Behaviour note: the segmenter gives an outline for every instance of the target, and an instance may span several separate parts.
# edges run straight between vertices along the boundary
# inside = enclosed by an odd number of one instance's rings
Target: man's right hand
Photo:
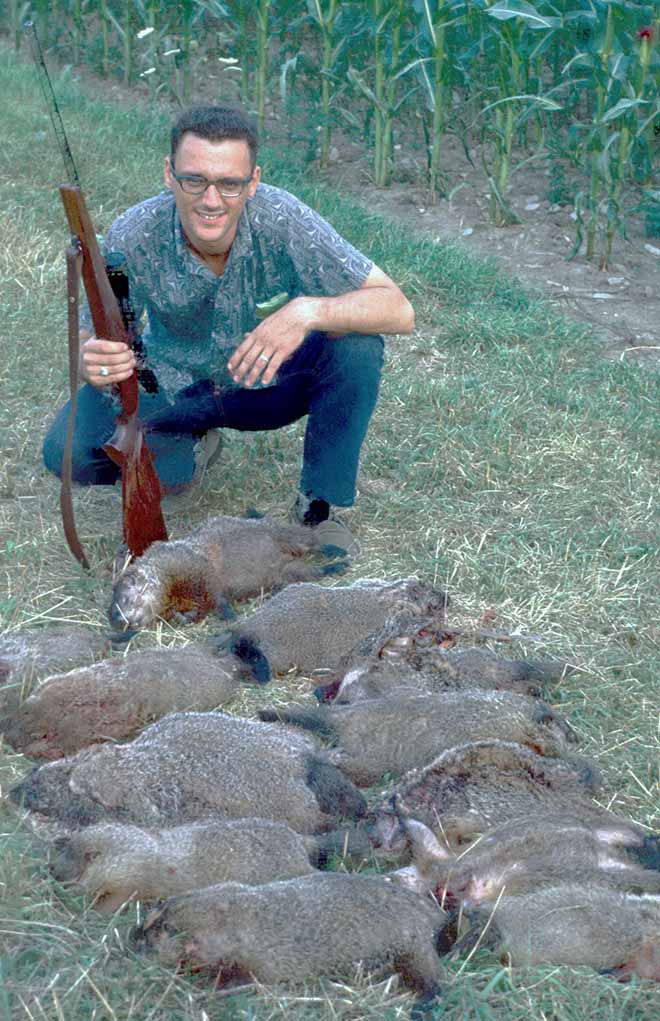
[[[136,360],[132,349],[122,342],[112,341],[101,339],[81,331],[81,355],[80,374],[84,381],[97,388],[101,388],[127,380],[132,374],[136,366]]]

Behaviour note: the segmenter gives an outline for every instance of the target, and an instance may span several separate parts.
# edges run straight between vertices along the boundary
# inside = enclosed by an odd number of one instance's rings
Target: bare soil
[[[626,219],[626,238],[616,237],[609,269],[603,271],[586,259],[582,250],[574,259],[569,259],[577,235],[573,205],[553,203],[545,197],[550,189],[550,171],[527,166],[514,175],[507,198],[522,223],[516,226],[494,227],[489,216],[489,198],[478,152],[471,153],[475,166],[469,164],[460,145],[450,137],[444,150],[443,165],[452,199],[440,199],[435,206],[429,204],[427,191],[422,184],[424,172],[421,155],[397,153],[397,175],[407,178],[384,189],[375,188],[360,144],[338,140],[333,147],[327,179],[369,207],[439,241],[454,241],[482,255],[495,257],[510,274],[544,295],[563,313],[583,323],[591,323],[601,343],[604,357],[660,366],[660,237],[645,237],[643,214],[632,213]]]

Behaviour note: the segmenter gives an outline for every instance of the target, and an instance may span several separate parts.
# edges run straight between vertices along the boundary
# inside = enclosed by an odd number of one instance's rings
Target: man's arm
[[[308,333],[315,330],[338,336],[353,332],[368,334],[410,333],[414,326],[414,311],[400,288],[375,264],[360,288],[337,296],[299,296],[260,323],[258,327],[246,336],[229,361],[228,366],[235,382],[243,381],[245,385],[251,386],[261,377],[263,383],[268,384],[284,361],[301,345]]]

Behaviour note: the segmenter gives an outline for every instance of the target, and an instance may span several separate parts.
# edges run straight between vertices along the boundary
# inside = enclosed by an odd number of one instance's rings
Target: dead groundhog
[[[621,820],[597,805],[589,795],[601,785],[597,768],[586,759],[567,760],[541,756],[531,749],[515,742],[490,740],[471,742],[448,749],[424,768],[412,770],[397,783],[392,792],[374,806],[363,826],[374,846],[382,851],[400,853],[408,841],[401,817],[422,821],[452,848],[462,847],[500,823],[534,813],[550,812],[574,814],[599,823],[605,821],[620,824]]]
[[[138,948],[156,949],[165,964],[175,965],[184,959],[213,970],[216,985],[232,980],[255,981],[269,985],[303,983],[321,976],[350,982],[359,964],[370,970],[384,967],[394,971],[427,1002],[438,995],[442,967],[436,951],[437,931],[442,927],[444,914],[432,900],[421,897],[383,876],[335,873],[322,874],[258,886],[226,883],[171,898],[148,915],[143,926],[134,931],[133,940]]]
[[[611,973],[620,980],[627,980],[633,974],[656,981],[660,980],[660,896],[627,893],[595,884],[571,884],[567,883],[523,895],[502,898],[493,911],[492,906],[468,914],[472,928],[467,937],[456,943],[456,953],[480,941],[482,945],[495,947],[500,956],[506,954],[513,965],[526,966],[547,964],[576,966],[583,965]]]
[[[77,831],[56,841],[50,861],[51,872],[59,882],[78,883],[94,900],[94,908],[104,912],[114,912],[133,895],[140,900],[151,901],[230,880],[253,885],[315,873],[308,852],[315,849],[314,838],[304,838],[281,822],[250,818],[233,820],[200,822],[169,829],[149,830],[122,823],[105,823]]]
[[[345,551],[322,545],[313,528],[276,522],[267,518],[251,519],[219,515],[211,518],[187,537],[167,542],[154,542],[142,556],[126,567],[114,588],[109,614],[111,625],[119,631],[136,629],[149,625],[158,618],[179,621],[199,620],[211,612],[232,617],[229,601],[256,596],[296,581],[311,580],[346,569]],[[322,563],[329,558],[333,558],[332,563]]]
[[[0,732],[14,749],[30,757],[53,759],[72,754],[92,744],[131,737],[149,724],[169,713],[178,711],[214,709],[229,702],[236,694],[242,681],[251,679],[244,664],[229,654],[215,655],[210,648],[188,646],[184,648],[164,648],[139,651],[50,677],[13,712],[0,721]]]
[[[447,749],[464,742],[496,739],[519,742],[547,755],[557,756],[565,752],[566,740],[575,740],[573,732],[564,719],[548,706],[531,698],[507,692],[483,691],[449,691],[428,695],[406,690],[397,697],[365,701],[352,706],[336,705],[309,707],[294,706],[259,711],[259,718],[268,721],[279,720],[317,733],[333,747],[329,757],[359,786],[370,786],[387,773],[398,775],[426,765]]]
[[[600,776],[595,764],[585,759],[567,761],[540,756],[529,748],[511,741],[470,741],[446,750],[425,768],[411,770],[372,806],[364,821],[344,829],[344,846],[349,854],[363,855],[366,842],[370,843],[376,855],[406,860],[409,841],[405,825],[407,819],[422,821],[451,849],[463,849],[477,837],[501,823],[527,816],[549,813],[578,815],[595,823],[620,825],[621,819],[597,805],[590,795],[601,786]]]
[[[116,820],[149,827],[168,827],[204,819],[259,817],[288,823],[299,834],[337,828],[343,819],[356,819],[365,814],[365,799],[347,778],[319,752],[311,738],[277,726],[220,713],[189,713],[170,714],[144,730],[135,740],[125,745],[103,744],[86,749],[72,756],[37,767],[8,792],[15,803],[70,830],[103,821]]]
[[[380,631],[389,619],[412,615],[421,620],[443,620],[448,602],[447,594],[413,577],[401,580],[359,579],[350,585],[328,587],[312,583],[291,585],[265,602],[260,608],[234,622],[218,639],[218,644],[244,659],[265,681],[274,673],[283,673],[294,668],[306,674],[321,670],[334,671],[346,654],[375,631]]]
[[[548,686],[559,679],[566,670],[565,664],[552,661],[512,660],[480,648],[452,649],[446,650],[433,643],[429,644],[414,635],[389,636],[369,655],[347,657],[337,677],[326,685],[316,689],[316,697],[322,702],[334,701],[338,704],[350,704],[368,699],[397,696],[406,688],[430,693],[456,689],[506,690],[539,698]]]
[[[92,663],[106,656],[110,650],[109,638],[97,628],[78,626],[70,626],[8,632],[0,637],[0,711],[12,709],[29,694],[36,682],[54,673],[61,672]]]
[[[503,893],[506,897],[568,882],[581,882],[634,892],[660,893],[660,847],[658,835],[644,835],[640,828],[622,818],[620,824],[589,822],[575,816],[534,814],[494,828],[456,856],[426,825],[410,819],[405,821],[405,830],[412,844],[413,864],[400,872],[399,877],[419,892],[433,892],[443,904],[462,900],[467,907],[496,902]]]

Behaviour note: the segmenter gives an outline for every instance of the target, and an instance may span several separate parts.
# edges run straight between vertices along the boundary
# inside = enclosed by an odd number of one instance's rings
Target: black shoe
[[[297,523],[313,528],[325,546],[334,546],[344,550],[353,557],[361,551],[359,545],[346,525],[333,515],[331,505],[325,500],[318,498],[314,498],[303,493],[299,493],[290,516]]]

